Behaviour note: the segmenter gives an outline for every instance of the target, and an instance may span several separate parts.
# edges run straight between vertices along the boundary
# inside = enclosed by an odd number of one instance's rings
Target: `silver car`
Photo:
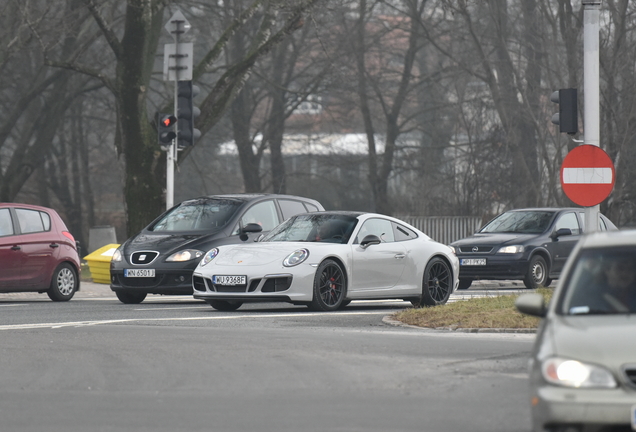
[[[521,313],[542,317],[529,365],[533,431],[587,432],[592,431],[623,431],[636,430],[636,230],[598,233],[583,237],[567,262],[562,277],[549,304],[545,305],[541,294],[524,294],[517,299],[516,306]]]

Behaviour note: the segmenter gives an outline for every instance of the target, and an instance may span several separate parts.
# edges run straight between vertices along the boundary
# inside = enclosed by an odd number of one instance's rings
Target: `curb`
[[[536,334],[536,329],[528,328],[522,328],[518,329],[510,328],[468,328],[448,327],[432,328],[422,327],[406,324],[400,321],[394,319],[389,316],[385,316],[382,320],[385,324],[396,326],[416,329],[428,332],[476,333],[506,333],[529,334]]]

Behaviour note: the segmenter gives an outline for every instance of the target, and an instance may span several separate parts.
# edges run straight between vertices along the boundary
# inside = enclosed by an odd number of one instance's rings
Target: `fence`
[[[422,231],[434,240],[444,244],[449,244],[454,241],[474,234],[482,225],[482,221],[480,217],[461,216],[442,216],[434,217],[412,216],[398,216],[396,217],[408,223]]]

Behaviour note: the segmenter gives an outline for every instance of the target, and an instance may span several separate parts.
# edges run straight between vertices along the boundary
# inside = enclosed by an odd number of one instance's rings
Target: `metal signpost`
[[[178,81],[188,81],[192,79],[193,54],[193,43],[179,43],[179,39],[180,35],[185,33],[191,28],[190,24],[182,13],[177,10],[169,20],[164,28],[173,36],[174,44],[164,44],[164,80],[174,80],[174,116],[178,119]],[[175,132],[176,136],[173,140],[167,151],[166,196],[166,209],[172,208],[174,202],[174,169],[177,159],[178,150],[177,146],[178,138],[178,122],[175,123]]]

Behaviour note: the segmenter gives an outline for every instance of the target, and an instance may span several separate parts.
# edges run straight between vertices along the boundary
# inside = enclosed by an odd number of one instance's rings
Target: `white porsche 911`
[[[312,310],[333,311],[345,306],[352,300],[371,299],[404,299],[416,306],[432,306],[445,304],[458,285],[459,263],[451,248],[435,241],[417,229],[397,219],[379,214],[341,211],[329,211],[296,215],[278,226],[257,242],[219,246],[206,253],[195,270],[193,276],[194,298],[204,300],[216,309],[224,311],[236,310],[245,302],[286,302],[306,305]],[[259,232],[258,224],[247,224],[244,231]]]

